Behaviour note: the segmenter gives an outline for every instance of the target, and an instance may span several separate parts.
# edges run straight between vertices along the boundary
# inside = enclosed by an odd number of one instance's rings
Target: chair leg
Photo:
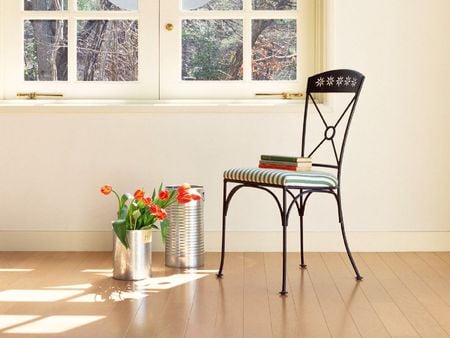
[[[301,215],[300,218],[300,250],[301,262],[300,266],[302,269],[307,267],[304,260],[304,240],[303,221],[303,215]]]
[[[225,233],[226,227],[227,201],[227,183],[228,182],[224,181],[223,192],[223,205],[222,226],[222,239],[221,252],[221,256],[220,267],[218,273],[215,275],[219,278],[223,278],[223,270],[225,254]]]
[[[283,188],[283,205],[281,219],[282,217],[283,239],[283,247],[282,260],[283,258],[282,267],[282,290],[280,291],[280,295],[285,296],[289,293],[286,290],[286,277],[287,245],[287,232],[286,234],[287,226],[287,216],[286,199],[287,195],[286,192],[286,188]]]
[[[302,268],[306,268],[307,266],[304,262],[304,239],[303,222],[304,210],[303,197],[301,194],[300,199],[300,239],[299,237],[300,243],[300,254],[301,262],[300,267]],[[302,192],[300,189],[300,193]]]
[[[341,230],[343,239],[347,254],[350,260],[352,266],[356,275],[355,278],[359,281],[363,279],[359,272],[355,262],[352,256],[352,254],[350,250],[346,236],[344,225],[343,215],[342,208],[340,193],[338,190],[337,199],[338,208],[339,216],[339,221],[341,226]]]

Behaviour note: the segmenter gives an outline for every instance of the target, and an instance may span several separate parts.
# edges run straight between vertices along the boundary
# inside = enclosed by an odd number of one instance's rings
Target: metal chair
[[[307,201],[312,193],[327,193],[333,195],[337,203],[339,221],[346,251],[358,281],[362,279],[351,253],[347,240],[344,225],[341,198],[341,175],[343,155],[350,125],[363,82],[365,78],[362,74],[353,70],[341,69],[324,72],[308,78],[307,89],[303,121],[301,152],[301,156],[312,157],[323,144],[331,143],[333,163],[313,163],[313,171],[301,172],[272,169],[250,168],[234,168],[224,171],[222,234],[221,261],[217,277],[221,278],[223,274],[225,251],[225,240],[226,218],[231,199],[238,190],[245,187],[260,189],[269,193],[275,200],[280,212],[283,235],[282,270],[282,284],[281,295],[287,295],[286,286],[286,252],[287,248],[286,233],[290,211],[295,204],[300,218],[300,248],[301,268],[306,268],[304,259],[303,240],[303,218]],[[334,124],[328,124],[316,101],[312,95],[316,93],[346,93],[351,96],[346,107]],[[305,150],[308,112],[310,108],[316,110],[323,124],[324,129],[323,138],[308,154]],[[337,127],[343,128],[343,134],[339,150],[335,141]],[[280,188],[282,193],[281,201],[273,191]],[[315,170],[314,167],[325,168],[330,171],[335,171],[335,175],[330,172]],[[233,183],[237,184],[227,193],[227,183]],[[288,198],[292,199],[289,203]]]

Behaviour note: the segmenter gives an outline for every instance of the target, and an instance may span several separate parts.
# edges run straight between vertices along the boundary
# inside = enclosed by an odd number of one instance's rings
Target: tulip
[[[151,213],[155,215],[161,211],[161,208],[157,205],[153,204],[149,206],[149,209]]]
[[[192,195],[188,193],[181,193],[183,194],[178,194],[177,199],[178,203],[183,204],[190,202],[192,199]]]
[[[159,199],[164,200],[162,201],[166,201],[169,197],[169,192],[166,190],[162,190],[164,191],[160,191],[158,195]]]
[[[107,195],[109,195],[112,191],[112,187],[109,185],[105,185],[103,186],[102,186],[100,190],[102,194]]]
[[[134,194],[134,198],[137,200],[142,200],[144,198],[145,194],[144,190],[143,189],[140,189],[136,190]]]
[[[167,218],[167,214],[164,209],[160,209],[160,213],[159,211],[155,216],[159,219],[157,220],[163,220]]]
[[[142,200],[145,205],[150,206],[150,205],[152,202],[152,201],[151,197],[144,197]]]
[[[194,194],[196,193],[192,194],[192,199],[195,200],[200,200],[201,198],[202,197],[198,194]]]

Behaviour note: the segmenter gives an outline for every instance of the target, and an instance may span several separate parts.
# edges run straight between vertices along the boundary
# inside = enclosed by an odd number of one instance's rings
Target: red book
[[[259,168],[272,169],[289,170],[293,171],[297,171],[298,167],[296,165],[292,166],[283,165],[265,164],[259,164]]]

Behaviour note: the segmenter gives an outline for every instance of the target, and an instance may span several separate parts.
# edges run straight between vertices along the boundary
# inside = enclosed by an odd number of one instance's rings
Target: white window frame
[[[231,97],[237,99],[254,98],[256,93],[300,92],[306,83],[307,78],[315,68],[315,43],[314,34],[308,34],[302,39],[304,32],[313,32],[315,28],[315,0],[297,0],[297,10],[286,10],[272,11],[260,10],[256,11],[251,9],[251,0],[243,0],[243,11],[187,11],[179,9],[179,0],[163,0],[161,4],[161,98],[173,99],[202,98],[226,99]],[[238,19],[243,20],[243,60],[244,76],[243,80],[215,81],[182,81],[181,76],[181,27],[183,19]],[[297,79],[292,81],[256,81],[251,79],[251,23],[252,19],[297,19],[297,52],[299,61],[297,69]],[[164,28],[167,23],[173,24],[174,28],[171,32]]]
[[[1,0],[2,24],[3,45],[1,49],[3,56],[3,65],[7,65],[3,71],[4,78],[8,80],[8,85],[3,87],[4,98],[14,98],[18,92],[41,92],[62,93],[65,98],[79,98],[139,99],[143,98],[154,99],[159,99],[159,53],[156,47],[159,43],[159,1],[139,1],[139,11],[76,11],[76,0],[69,0],[69,6],[67,11],[23,11],[23,0],[5,1]],[[138,75],[138,81],[78,81],[76,77],[76,47],[77,43],[76,20],[95,20],[97,19],[138,19],[138,42],[139,46]],[[23,77],[23,47],[24,19],[68,20],[68,81],[25,81]]]
[[[298,11],[280,11],[274,15],[278,18],[297,18],[297,51],[300,60],[298,68],[296,81],[253,81],[249,78],[251,74],[247,71],[243,81],[181,81],[181,34],[180,27],[182,19],[194,17],[201,18],[244,18],[244,67],[251,67],[251,45],[250,48],[251,29],[245,29],[251,19],[274,18],[263,11],[250,11],[251,0],[244,0],[244,11],[228,11],[219,15],[202,11],[179,11],[181,0],[139,0],[139,11],[102,12],[86,11],[76,11],[75,4],[77,0],[69,0],[69,7],[67,11],[57,12],[36,12],[23,10],[23,0],[0,0],[0,99],[15,99],[17,92],[49,92],[62,93],[66,99],[120,99],[124,100],[205,99],[253,99],[256,93],[298,92],[304,90],[308,76],[320,69],[322,55],[320,34],[321,14],[317,15],[322,0],[298,0]],[[139,81],[76,81],[76,33],[74,29],[76,19],[138,19],[139,35]],[[69,54],[68,59],[69,81],[23,81],[23,22],[25,18],[40,19],[67,19],[72,21],[68,31]],[[168,23],[174,23],[174,31],[167,31],[164,26]]]

